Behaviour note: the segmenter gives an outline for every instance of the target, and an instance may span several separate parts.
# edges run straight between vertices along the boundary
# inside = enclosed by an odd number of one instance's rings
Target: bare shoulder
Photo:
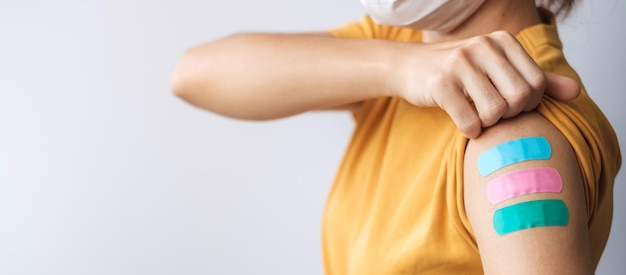
[[[512,119],[504,120],[484,131],[480,137],[468,142],[464,162],[464,195],[466,212],[475,235],[486,274],[593,274],[588,240],[586,200],[579,166],[572,148],[567,140],[556,127],[536,112],[529,112]]]

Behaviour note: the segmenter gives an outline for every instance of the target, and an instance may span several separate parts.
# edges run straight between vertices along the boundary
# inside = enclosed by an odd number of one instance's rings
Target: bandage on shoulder
[[[536,200],[516,204],[499,209],[494,213],[493,222],[496,233],[501,236],[514,232],[526,229],[549,226],[567,226],[569,219],[569,213],[566,204],[561,200]]]
[[[525,161],[548,159],[551,157],[551,147],[547,139],[543,137],[526,137],[502,143],[491,148],[480,155],[478,162],[478,168],[481,175],[486,176],[504,167],[517,163]]]
[[[562,179],[557,169],[549,167],[544,167],[540,168],[533,168],[515,171],[498,177],[489,182],[487,192],[488,198],[492,204],[497,204],[503,201],[516,197],[529,194],[538,193],[557,193],[562,191]]]

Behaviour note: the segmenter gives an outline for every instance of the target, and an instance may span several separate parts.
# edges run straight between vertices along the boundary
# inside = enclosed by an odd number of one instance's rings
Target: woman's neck
[[[486,0],[483,4],[477,11],[458,27],[450,32],[444,33],[433,31],[423,31],[423,43],[429,43],[463,39],[500,30],[508,31],[509,33],[516,34],[520,32],[524,28],[541,23],[534,0]]]

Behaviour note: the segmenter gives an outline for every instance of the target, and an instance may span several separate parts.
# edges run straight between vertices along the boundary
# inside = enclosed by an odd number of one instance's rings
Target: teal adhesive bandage
[[[509,141],[491,148],[480,155],[478,162],[479,171],[482,176],[486,176],[503,167],[520,162],[532,160],[549,159],[551,156],[551,147],[548,141],[543,137],[528,137]]]
[[[501,236],[506,234],[525,229],[548,226],[567,226],[569,219],[569,215],[567,207],[562,200],[535,200],[512,205],[497,210],[494,215],[493,220],[495,230],[497,234]]]

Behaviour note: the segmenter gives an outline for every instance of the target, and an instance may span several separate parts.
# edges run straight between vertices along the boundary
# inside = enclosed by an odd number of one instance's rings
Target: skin
[[[254,120],[275,119],[314,110],[329,109],[345,109],[358,112],[361,101],[377,97],[400,96],[418,107],[439,107],[447,112],[461,131],[469,138],[478,138],[483,128],[492,126],[502,118],[510,118],[520,113],[534,109],[545,92],[558,99],[571,99],[578,95],[580,89],[575,81],[542,72],[528,56],[511,34],[538,21],[529,19],[522,22],[501,24],[512,13],[531,9],[521,9],[516,2],[532,3],[530,1],[508,0],[488,1],[465,23],[448,34],[425,32],[426,43],[411,43],[376,40],[361,40],[335,39],[328,33],[300,34],[269,34],[257,33],[233,35],[197,46],[183,54],[172,75],[172,89],[177,96],[198,107],[230,117]],[[490,23],[484,21],[483,14],[499,20]],[[533,8],[531,13],[521,18],[538,18]],[[546,90],[546,86],[554,88]]]
[[[177,96],[198,107],[230,117],[253,120],[275,119],[315,110],[336,109],[358,112],[362,101],[377,97],[398,96],[419,107],[439,107],[447,112],[464,135],[471,139],[466,148],[464,182],[465,207],[477,242],[486,274],[593,274],[588,244],[586,206],[580,170],[572,149],[558,130],[544,118],[533,111],[545,93],[557,99],[566,100],[576,97],[581,89],[574,80],[543,72],[525,52],[512,34],[540,22],[533,0],[486,0],[476,13],[457,28],[447,33],[427,31],[423,32],[424,44],[376,40],[358,40],[336,39],[326,32],[302,34],[269,34],[259,33],[237,34],[196,46],[183,54],[172,75],[172,90]],[[545,227],[519,231],[501,237],[496,235],[491,221],[494,211],[503,206],[517,202],[545,198],[546,194],[534,194],[510,200],[494,207],[486,197],[487,182],[502,173],[530,167],[556,167],[561,174],[564,184],[563,192],[548,196],[564,200],[570,212],[570,223],[565,227]],[[553,146],[553,156],[550,160],[529,162],[513,165],[486,177],[479,175],[477,167],[478,156],[486,150],[504,141],[535,135],[545,136]]]
[[[485,274],[593,274],[594,270],[588,240],[588,217],[581,173],[574,153],[568,142],[554,126],[539,114],[532,112],[519,115],[512,119],[504,120],[484,131],[480,137],[469,141],[466,150],[464,169],[464,194],[466,211],[477,241]],[[449,41],[474,35],[478,32],[490,32],[497,26],[501,26],[511,33],[515,33],[527,26],[540,22],[534,7],[534,1],[487,1],[464,25],[450,33],[445,34],[428,32],[425,36],[426,41]],[[494,229],[492,220],[495,210],[512,204],[540,199],[562,199],[568,207],[570,219],[567,227],[540,227],[522,230],[498,237]],[[563,180],[563,191],[559,193],[540,193],[517,197],[492,206],[487,197],[487,185],[490,180],[506,173],[534,167],[552,167],[558,170]],[[530,136],[542,136],[547,138],[552,147],[552,157],[548,160],[523,162],[503,168],[486,177],[480,175],[477,168],[478,158],[483,152],[503,142]],[[553,85],[564,87],[568,85],[576,86],[560,78],[558,81],[548,81],[548,89]],[[486,17],[494,23],[486,22]]]
[[[478,245],[485,274],[593,274],[594,269],[590,253],[587,224],[588,220],[587,207],[580,170],[576,157],[568,142],[554,126],[539,114],[531,112],[509,120],[505,120],[486,130],[478,139],[470,140],[466,150],[464,169],[464,194],[466,211]],[[569,224],[564,227],[539,227],[518,231],[499,237],[494,230],[492,219],[496,210],[512,204],[541,199],[559,199],[564,201],[569,211]],[[539,193],[521,196],[494,205],[487,199],[487,187],[490,180],[510,172],[537,167],[552,167],[557,169],[562,177],[563,188],[561,193]],[[503,142],[530,136],[543,136],[550,142],[552,149],[552,157],[548,160],[537,160],[518,163],[501,169],[486,177],[480,175],[477,168],[478,158],[484,151]]]
[[[515,34],[527,27],[541,23],[541,21],[536,9],[534,1],[522,0],[513,1],[509,0],[502,1],[486,0],[480,8],[460,26],[450,32],[444,33],[429,31],[424,31],[424,42],[430,43],[454,40],[459,40],[473,37],[498,31],[505,31],[512,34]]]

